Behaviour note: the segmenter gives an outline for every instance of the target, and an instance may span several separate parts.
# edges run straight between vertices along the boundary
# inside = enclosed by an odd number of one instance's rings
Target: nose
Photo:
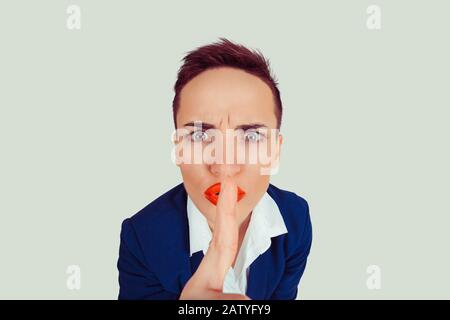
[[[237,164],[218,164],[214,163],[209,166],[210,172],[214,175],[218,177],[223,177],[227,176],[232,177],[238,174],[241,170],[241,166]]]
[[[238,158],[238,149],[237,138],[234,133],[234,130],[230,129],[229,127],[224,125],[220,128],[222,136],[217,138],[222,140],[222,148],[220,148],[220,144],[218,144],[218,148],[216,154],[217,157],[215,161],[209,164],[209,169],[212,174],[221,179],[227,176],[232,177],[238,174],[242,169],[242,164],[239,163]]]

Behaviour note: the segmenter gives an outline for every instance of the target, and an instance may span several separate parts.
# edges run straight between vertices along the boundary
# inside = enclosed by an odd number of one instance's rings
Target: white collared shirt
[[[224,281],[223,290],[224,293],[231,293],[246,294],[249,268],[251,264],[257,257],[265,252],[271,246],[271,238],[288,232],[282,216],[276,203],[268,193],[266,192],[257,204],[253,210],[248,227],[246,232],[237,257],[234,268],[230,267]],[[205,256],[212,238],[212,234],[206,219],[188,196],[187,205],[187,210],[189,225],[190,253],[191,257],[195,252],[202,251]]]

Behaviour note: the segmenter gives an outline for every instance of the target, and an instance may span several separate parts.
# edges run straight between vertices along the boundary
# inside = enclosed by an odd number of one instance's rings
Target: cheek
[[[261,168],[265,167],[265,165],[259,163],[257,164],[252,164],[246,165],[243,169],[245,173],[246,184],[250,186],[258,186],[262,185],[267,184],[269,180],[269,176],[260,173],[262,172]]]
[[[244,170],[246,170],[244,186],[248,189],[245,189],[249,191],[248,204],[256,205],[256,204],[260,199],[267,189],[268,188],[270,176],[266,175],[260,175],[260,165],[247,165]]]
[[[263,195],[267,190],[269,183],[269,181],[268,176],[260,176],[254,181],[253,186],[254,190],[253,191],[254,199],[253,199],[255,203],[254,204],[260,200]]]
[[[202,188],[204,187],[205,181],[208,181],[207,176],[207,167],[203,165],[185,164],[180,165],[180,169],[185,187],[189,195],[193,200],[197,202],[196,204],[199,205],[198,201],[203,201],[203,192]]]
[[[205,165],[187,164],[180,164],[180,169],[184,182],[191,185],[193,184],[196,185],[200,185],[200,182],[204,180],[204,179],[207,174],[207,169]]]
[[[192,199],[196,201],[197,206],[200,206],[200,209],[203,209],[204,204],[201,203],[206,200],[203,196],[203,192],[207,185],[210,180],[207,167],[208,166],[203,165],[185,164],[179,166],[180,168],[184,185],[189,194]]]

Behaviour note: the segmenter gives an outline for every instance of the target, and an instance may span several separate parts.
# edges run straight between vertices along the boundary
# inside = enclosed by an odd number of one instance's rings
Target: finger
[[[220,258],[223,263],[224,270],[227,270],[231,265],[237,252],[238,244],[238,227],[236,210],[237,192],[237,186],[231,178],[227,177],[221,181],[221,190],[219,196],[219,200],[216,207],[215,226],[214,226],[212,242],[215,248],[221,251]]]
[[[221,181],[221,186],[218,203],[217,204],[217,210],[219,214],[233,215],[236,213],[237,193],[237,186],[235,182],[230,177],[226,177]]]

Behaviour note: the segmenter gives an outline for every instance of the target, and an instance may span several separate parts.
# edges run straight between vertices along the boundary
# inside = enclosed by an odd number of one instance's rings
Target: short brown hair
[[[220,38],[220,41],[200,47],[188,53],[183,59],[183,63],[178,72],[177,80],[174,86],[175,95],[173,101],[173,118],[176,129],[176,117],[179,107],[179,99],[182,88],[191,80],[205,70],[218,67],[231,67],[240,69],[258,77],[269,86],[273,94],[275,106],[275,114],[277,118],[277,128],[280,128],[282,115],[282,104],[277,82],[270,69],[269,60],[265,58],[259,50],[251,50],[239,44],[236,44],[224,38]]]

